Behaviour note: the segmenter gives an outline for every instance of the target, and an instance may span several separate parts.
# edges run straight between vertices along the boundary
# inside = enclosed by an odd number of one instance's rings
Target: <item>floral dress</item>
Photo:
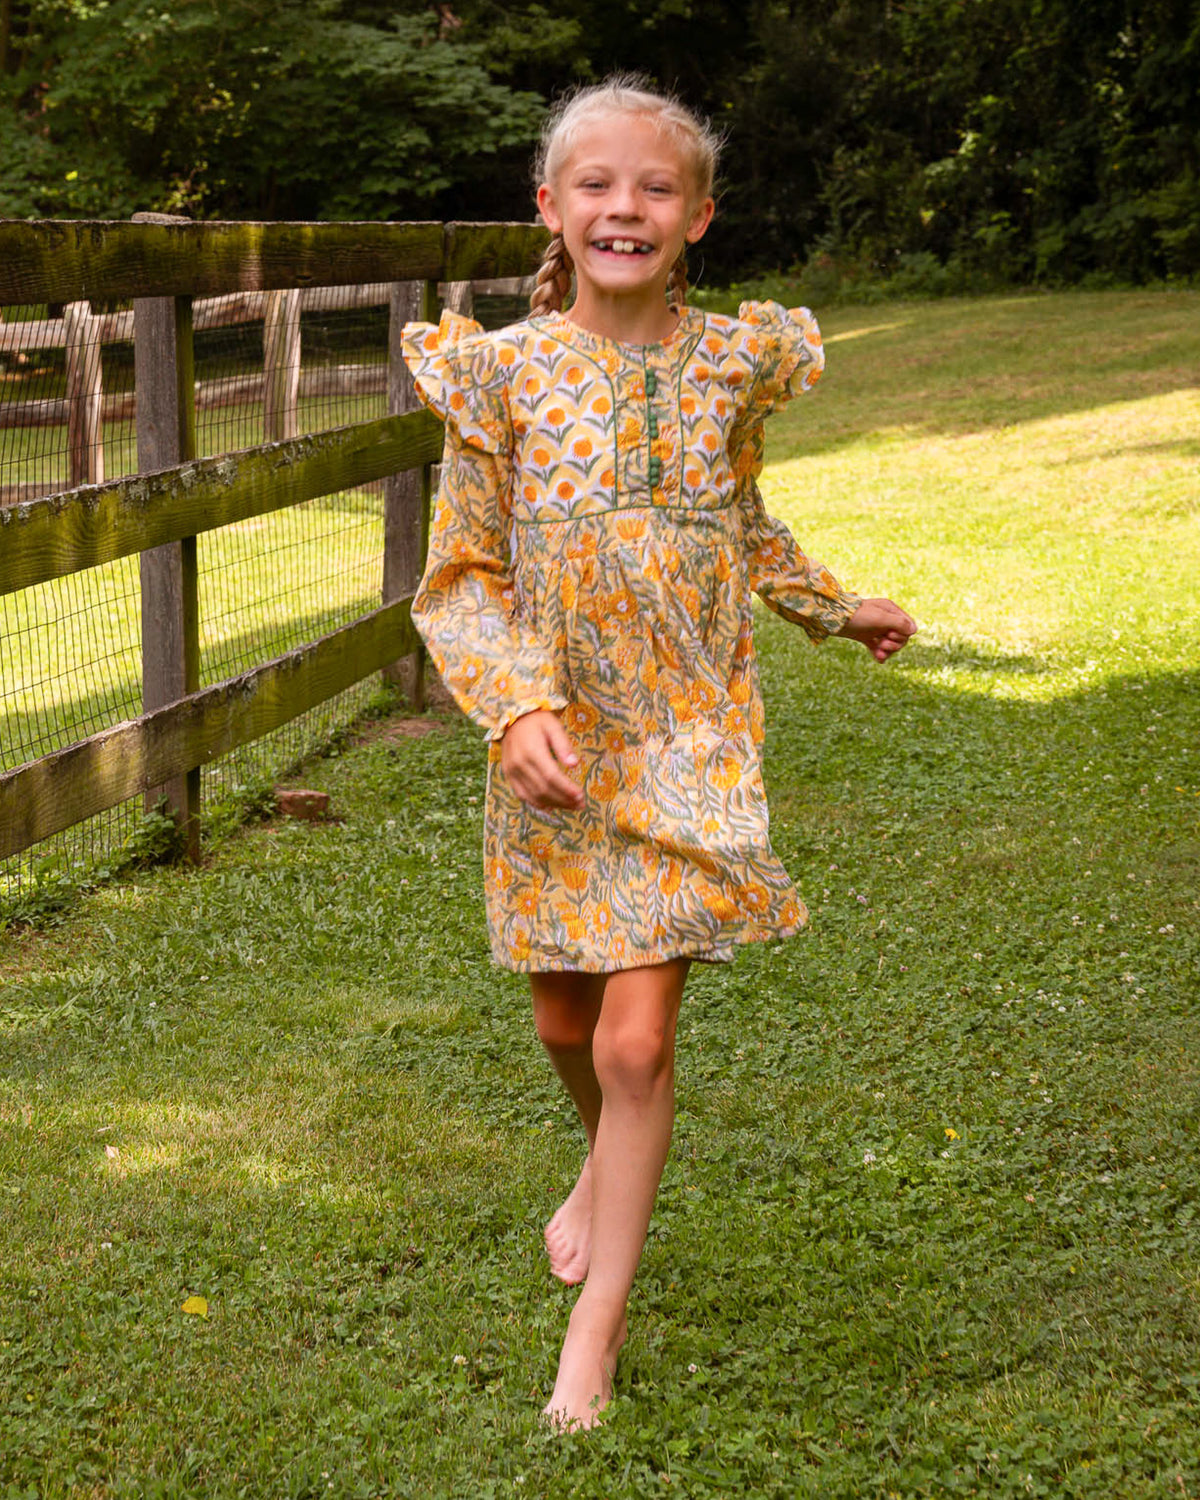
[[[765,414],[814,384],[824,364],[819,332],[808,311],[743,303],[738,320],[686,308],[666,342],[625,345],[579,329],[564,315],[549,313],[491,334],[456,314],[405,328],[404,351],[420,396],[446,423],[444,458],[425,571],[412,614],[440,673],[464,711],[487,729],[490,746],[484,857],[490,939],[497,963],[514,970],[610,972],[685,956],[728,961],[739,943],[790,935],[808,916],[771,846],[759,755],[764,725],[752,637],[752,592],[818,642],[841,626],[861,602],[801,551],[783,524],[767,516],[758,489]],[[502,771],[499,741],[513,720],[536,709],[556,710],[574,743],[585,801],[580,810],[538,809],[519,801]]]

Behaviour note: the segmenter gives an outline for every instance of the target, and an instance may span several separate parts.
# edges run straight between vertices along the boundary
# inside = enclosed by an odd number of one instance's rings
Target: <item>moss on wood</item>
[[[194,461],[168,469],[0,508],[0,595],[153,547],[375,480],[416,465],[439,460],[444,430],[436,417],[424,410],[265,445],[236,454]]]
[[[0,305],[180,295],[212,295],[247,291],[429,279],[456,280],[525,274],[537,264],[547,231],[530,224],[351,223],[223,222],[173,223],[45,220],[0,222]]]
[[[0,303],[68,302],[83,299],[200,295],[323,285],[337,285],[437,277],[443,257],[444,228],[438,223],[291,223],[207,222],[176,224],[112,221],[16,221],[0,224]]]

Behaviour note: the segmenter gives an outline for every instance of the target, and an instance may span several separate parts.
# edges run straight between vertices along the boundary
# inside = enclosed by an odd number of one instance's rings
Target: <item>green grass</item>
[[[200,537],[201,685],[218,682],[356,618],[378,605],[382,580],[383,500],[378,494],[347,492],[316,499]],[[0,598],[0,632],[6,644],[0,667],[0,768],[6,769],[141,712],[141,633],[138,564],[135,556]]]
[[[1200,552],[1195,476],[1200,328],[1195,295],[1100,294],[842,310],[829,317],[826,383],[772,426],[768,497],[815,553],[860,588],[896,594],[921,620],[919,641],[884,670],[840,641],[817,652],[773,615],[760,617],[774,839],[814,910],[807,937],[695,973],[680,1022],[679,1126],[637,1287],[612,1419],[597,1433],[558,1441],[538,1425],[571,1299],[545,1272],[539,1230],[578,1167],[579,1135],[535,1043],[523,982],[488,967],[478,871],[483,759],[477,733],[443,712],[420,738],[383,728],[303,776],[331,793],[340,823],[254,826],[219,844],[199,871],[156,870],[96,892],[59,929],[8,937],[0,1081],[0,1495],[360,1496],[1135,1497],[1200,1496],[1200,1022],[1200,677],[1195,640]],[[208,1299],[207,1319],[180,1312],[190,1294]]]

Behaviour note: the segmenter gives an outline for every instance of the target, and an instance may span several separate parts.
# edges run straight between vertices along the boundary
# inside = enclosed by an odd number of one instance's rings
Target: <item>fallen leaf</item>
[[[201,1296],[194,1295],[189,1297],[181,1304],[181,1311],[186,1314],[207,1317],[208,1313],[208,1300]]]
[[[120,1153],[118,1148],[110,1143],[105,1146],[105,1155],[110,1159],[115,1159],[119,1158]]]

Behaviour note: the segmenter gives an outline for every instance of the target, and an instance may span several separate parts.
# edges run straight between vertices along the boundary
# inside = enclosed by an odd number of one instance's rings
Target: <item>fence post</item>
[[[301,293],[300,288],[266,293],[264,320],[264,440],[268,442],[293,438],[298,435],[298,393],[301,359]]]
[[[467,317],[473,316],[474,308],[474,284],[469,281],[444,283],[444,305],[446,309]]]
[[[67,305],[64,312],[66,377],[70,486],[104,481],[104,464],[101,422],[102,402],[102,373],[99,319],[94,318],[88,301],[77,301]]]
[[[134,299],[137,453],[139,473],[180,464],[196,456],[194,364],[191,297]],[[144,551],[140,556],[144,712],[175,701],[199,689],[199,622],[196,537],[190,537]],[[145,806],[151,811],[163,797],[184,831],[186,852],[190,859],[199,860],[200,769],[195,768],[145,793]],[[134,221],[165,223],[187,221],[168,216],[135,213]]]
[[[432,466],[427,464],[388,476],[384,482],[384,545],[382,603],[386,604],[413,594],[421,577],[427,544]],[[420,404],[401,352],[401,335],[405,322],[436,319],[437,289],[434,281],[393,283],[390,300],[388,359],[388,415],[398,415],[415,409]],[[397,686],[417,713],[425,708],[424,653],[420,647],[383,670],[384,680]]]

